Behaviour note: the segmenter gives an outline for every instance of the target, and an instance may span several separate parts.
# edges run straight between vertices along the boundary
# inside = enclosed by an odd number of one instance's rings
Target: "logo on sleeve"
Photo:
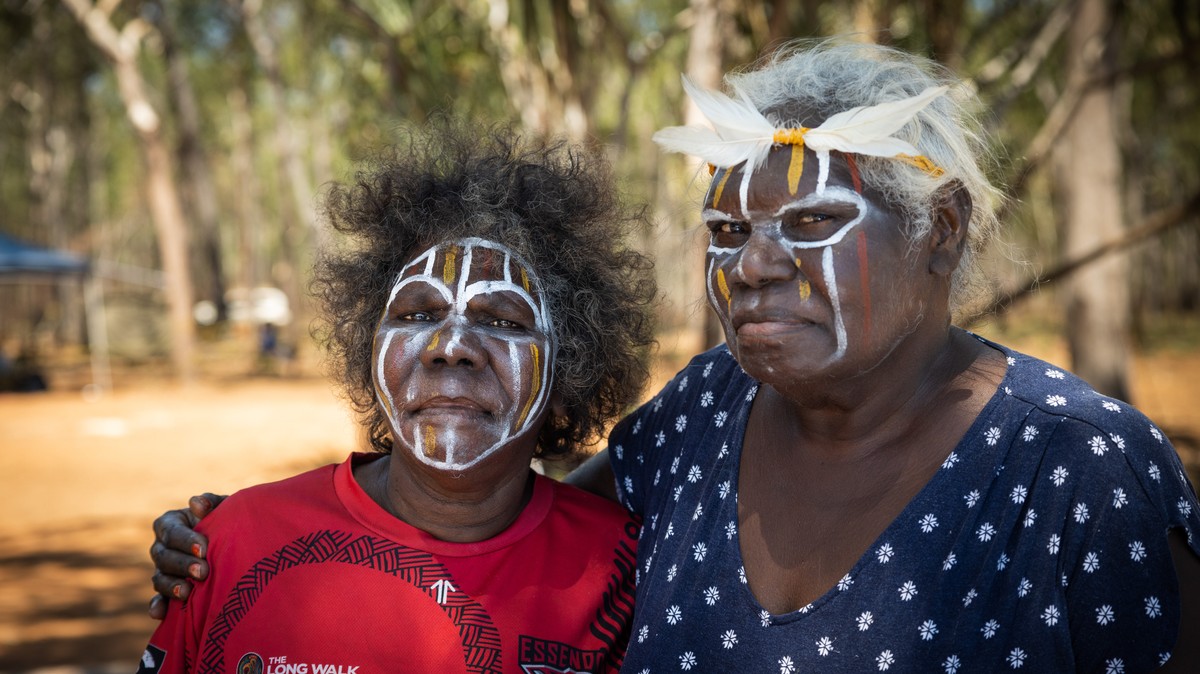
[[[167,652],[152,645],[147,646],[141,657],[137,674],[157,674],[160,670],[162,666]]]

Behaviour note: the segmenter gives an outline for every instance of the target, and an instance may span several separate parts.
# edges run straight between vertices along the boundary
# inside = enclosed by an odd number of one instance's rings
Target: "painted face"
[[[390,420],[397,450],[410,451],[418,460],[437,468],[456,471],[467,469],[499,450],[517,443],[531,450],[537,434],[528,432],[540,420],[549,398],[554,351],[552,325],[541,286],[529,266],[504,246],[485,240],[472,238],[437,245],[414,257],[398,275],[376,332],[374,347],[374,376],[378,403]]]
[[[741,365],[752,375],[770,384],[781,367],[792,375],[817,372],[843,362],[857,369],[870,368],[889,351],[921,315],[918,288],[911,285],[914,265],[898,217],[863,189],[853,157],[839,153],[818,155],[798,146],[774,147],[764,166],[749,176],[739,167],[716,170],[701,216],[711,234],[706,263],[709,302],[723,323],[728,345]]]

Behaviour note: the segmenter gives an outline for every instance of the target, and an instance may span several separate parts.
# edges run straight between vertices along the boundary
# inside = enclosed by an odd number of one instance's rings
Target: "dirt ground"
[[[350,415],[321,379],[243,378],[195,385],[185,389],[161,383],[123,389],[96,401],[74,392],[0,395],[0,671],[130,672],[155,624],[145,613],[151,568],[147,555],[151,519],[166,509],[180,506],[187,496],[206,490],[225,493],[253,483],[276,479],[340,458],[357,443]],[[1162,352],[1137,358],[1132,372],[1135,403],[1169,432],[1195,474],[1200,461],[1200,352]],[[1030,342],[1016,346],[1057,363],[1065,362],[1061,347],[1052,342]]]

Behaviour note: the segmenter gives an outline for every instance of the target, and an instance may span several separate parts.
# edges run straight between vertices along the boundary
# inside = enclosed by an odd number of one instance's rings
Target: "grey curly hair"
[[[938,178],[896,160],[861,155],[857,162],[863,182],[870,185],[906,219],[906,236],[915,244],[931,234],[933,208],[945,190],[960,184],[972,201],[972,210],[963,257],[952,279],[950,307],[956,319],[965,315],[990,292],[979,265],[979,257],[995,236],[998,226],[996,207],[1001,197],[980,166],[990,158],[979,124],[969,110],[978,103],[974,95],[957,77],[935,62],[890,47],[833,40],[817,41],[792,41],[752,65],[750,70],[726,74],[727,86],[745,93],[758,109],[780,127],[815,126],[832,115],[858,106],[869,106],[913,96],[930,86],[951,85],[950,93],[935,100],[894,136],[911,143],[945,172]],[[815,115],[816,119],[797,119],[800,114]]]

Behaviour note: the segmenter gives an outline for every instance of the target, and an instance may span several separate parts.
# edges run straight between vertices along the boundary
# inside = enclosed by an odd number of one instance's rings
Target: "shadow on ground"
[[[133,671],[155,623],[146,614],[151,568],[142,543],[135,545],[112,539],[111,522],[106,530],[98,524],[70,529],[60,528],[0,537],[0,672],[23,672],[47,668],[62,672],[114,672],[114,664],[122,665],[120,671]],[[149,536],[148,528],[143,524],[130,530],[134,539],[138,528],[143,541]]]

